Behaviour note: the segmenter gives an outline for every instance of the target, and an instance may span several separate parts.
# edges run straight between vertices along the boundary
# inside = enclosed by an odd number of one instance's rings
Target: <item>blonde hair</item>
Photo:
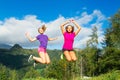
[[[45,25],[42,25],[42,26],[43,31],[47,30],[46,29]]]
[[[38,33],[40,28],[41,29],[44,31],[46,30],[46,29],[45,25],[42,25],[42,26],[38,28]]]

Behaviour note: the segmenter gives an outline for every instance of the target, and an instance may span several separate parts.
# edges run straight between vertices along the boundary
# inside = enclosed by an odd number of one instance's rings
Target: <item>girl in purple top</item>
[[[74,43],[74,39],[76,35],[80,32],[81,28],[74,20],[69,20],[69,21],[67,21],[61,25],[61,30],[64,37],[64,44],[63,44],[63,49],[62,49],[66,58],[68,61],[76,61],[77,59],[74,50],[73,50],[73,43]],[[74,26],[71,25],[67,25],[68,23],[70,23],[70,22],[73,23],[77,27],[77,30],[74,32]],[[66,28],[65,25],[67,25]],[[64,27],[65,27],[65,28]]]
[[[40,43],[38,50],[39,56],[40,57],[36,57],[32,55],[31,54],[28,60],[29,63],[32,59],[33,60],[35,61],[34,66],[35,68],[35,63],[37,62],[45,64],[49,64],[50,63],[50,59],[49,56],[46,51],[48,41],[55,40],[58,38],[48,38],[48,36],[46,35],[44,35],[44,33],[46,29],[45,25],[41,26],[43,27],[38,28],[38,31],[40,34],[34,38],[33,38],[28,34],[30,33],[26,33],[26,37],[32,42],[36,41],[37,39]]]

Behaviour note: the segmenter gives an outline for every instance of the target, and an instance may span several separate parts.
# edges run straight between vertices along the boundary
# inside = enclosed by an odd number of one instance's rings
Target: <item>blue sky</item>
[[[97,0],[0,0],[0,20],[4,20],[6,18],[13,17],[11,16],[22,19],[25,15],[31,14],[33,15],[37,15],[38,18],[44,21],[48,21],[56,19],[58,16],[59,15],[65,16],[66,17],[70,17],[78,15],[85,10],[86,11],[89,13],[90,13],[95,9],[97,9],[101,11],[104,15],[109,16],[110,16],[117,12],[120,7],[120,0],[103,0],[105,1]],[[78,11],[80,12],[76,14],[77,11]]]
[[[120,9],[120,4],[119,6],[120,0],[0,0],[0,43],[5,43],[11,45],[15,45],[13,44],[17,43],[25,47],[31,48],[36,47],[34,48],[38,47],[38,42],[32,43],[31,43],[27,40],[25,36],[25,32],[29,32],[32,37],[34,37],[39,34],[38,33],[37,30],[42,24],[46,24],[47,28],[47,31],[44,33],[46,34],[50,37],[58,37],[58,40],[49,42],[48,47],[50,49],[61,49],[62,47],[63,41],[63,37],[61,33],[60,28],[59,26],[65,21],[72,18],[73,19],[82,27],[82,30],[81,31],[75,39],[74,46],[76,48],[84,48],[87,41],[90,37],[88,36],[92,33],[91,32],[92,27],[97,26],[99,39],[98,38],[99,43],[103,41],[104,39],[104,35],[103,35],[106,28],[110,26],[107,25],[109,25],[107,19],[113,15]]]

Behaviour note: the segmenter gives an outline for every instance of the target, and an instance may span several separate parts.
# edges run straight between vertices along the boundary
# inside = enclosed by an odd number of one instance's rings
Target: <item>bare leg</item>
[[[68,61],[72,61],[69,51],[64,51],[64,54],[66,58]]]
[[[47,64],[51,63],[50,62],[50,59],[48,53],[45,53],[46,63]]]
[[[45,64],[45,53],[41,52],[39,54],[40,58],[38,57],[33,56],[33,59],[38,62],[41,63]]]
[[[74,62],[75,60],[76,62],[77,58],[76,55],[74,51],[70,51],[70,56]]]

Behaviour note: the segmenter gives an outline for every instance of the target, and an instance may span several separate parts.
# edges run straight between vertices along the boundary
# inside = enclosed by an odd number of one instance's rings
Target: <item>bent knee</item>
[[[47,61],[46,64],[50,64],[50,61]]]
[[[47,62],[44,60],[42,60],[42,63],[45,64]]]
[[[72,61],[72,59],[71,58],[67,58],[66,57],[67,61]]]
[[[78,59],[76,58],[71,59],[74,61],[75,61]]]

